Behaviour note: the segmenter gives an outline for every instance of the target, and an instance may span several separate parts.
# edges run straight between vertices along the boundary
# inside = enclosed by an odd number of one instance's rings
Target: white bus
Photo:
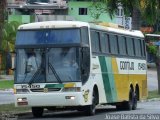
[[[115,105],[119,109],[136,109],[138,100],[147,98],[146,56],[144,37],[140,31],[130,31],[83,22],[73,21],[48,21],[46,22],[40,22],[21,25],[18,30],[16,38],[16,64],[14,88],[15,92],[15,105],[18,107],[23,107],[30,106],[32,109],[33,116],[38,117],[42,116],[44,109],[53,110],[60,108],[67,109],[82,110],[89,115],[94,115],[95,113],[96,105],[101,104],[108,104]]]

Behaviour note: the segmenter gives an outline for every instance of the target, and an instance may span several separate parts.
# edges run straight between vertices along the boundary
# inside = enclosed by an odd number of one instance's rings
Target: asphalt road
[[[142,102],[138,103],[138,107],[137,110],[127,111],[119,111],[114,108],[116,107],[105,106],[101,107],[96,110],[96,115],[94,116],[85,116],[83,112],[72,111],[58,112],[53,112],[45,113],[43,117],[34,119],[31,113],[18,116],[17,115],[18,120],[108,120],[106,119],[111,120],[110,116],[117,118],[117,120],[121,119],[124,120],[133,120],[137,119],[137,117],[142,120],[159,120],[160,118],[160,101],[151,101],[149,102]],[[113,118],[111,119],[113,120]]]
[[[0,104],[5,104],[14,103],[14,95],[12,91],[0,91]]]
[[[158,89],[158,85],[157,74],[156,69],[148,69],[147,74],[147,80],[148,84],[147,82],[148,88],[149,91],[156,90]]]

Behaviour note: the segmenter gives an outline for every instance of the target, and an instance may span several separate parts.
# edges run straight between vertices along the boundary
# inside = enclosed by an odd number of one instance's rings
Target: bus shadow
[[[92,116],[88,116],[84,113],[86,112],[75,111],[77,110],[73,111],[71,111],[57,112],[53,113],[55,112],[52,112],[44,114],[43,118],[69,118],[67,119],[71,118],[69,119],[73,118],[86,117],[90,117]],[[105,112],[105,114],[108,113],[116,112],[118,110],[115,108],[104,108],[106,109],[102,108],[101,109],[97,109],[96,111],[96,115],[104,114]]]
[[[77,110],[73,111],[67,111],[51,112],[49,111],[48,113],[48,111],[43,114],[45,115],[41,118],[37,118],[39,119],[43,119],[41,120],[45,119],[49,118],[47,119],[53,118],[51,119],[55,118],[64,119],[66,118],[68,120],[68,119],[77,118],[83,117],[84,119],[90,117],[94,117],[92,116],[88,116],[84,113],[86,112],[75,111]],[[127,112],[124,110],[118,110],[115,108],[100,108],[96,109],[96,115],[111,114],[112,114],[120,112]],[[20,119],[35,119],[31,114],[26,116],[21,116]],[[136,110],[140,110],[140,108],[139,108]]]

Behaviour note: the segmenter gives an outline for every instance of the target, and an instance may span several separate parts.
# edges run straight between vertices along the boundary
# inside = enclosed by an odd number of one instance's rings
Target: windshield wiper
[[[30,85],[36,80],[36,76],[38,79],[38,77],[41,73],[43,70],[43,68],[39,67],[38,69],[33,75],[31,79],[28,83]]]
[[[48,62],[48,64],[54,74],[56,78],[59,83],[63,83],[62,82],[56,71],[51,63]]]
[[[41,58],[41,64],[39,68],[37,70],[33,75],[31,79],[28,84],[32,84],[35,80],[37,80],[38,76],[39,78],[39,74],[40,76],[43,71],[45,74],[45,68],[46,70],[45,66],[46,68],[45,63],[46,65],[45,55],[45,51],[43,48],[41,52],[41,56],[42,60]],[[46,74],[45,75],[46,77]],[[37,77],[37,78],[36,78],[36,77]]]

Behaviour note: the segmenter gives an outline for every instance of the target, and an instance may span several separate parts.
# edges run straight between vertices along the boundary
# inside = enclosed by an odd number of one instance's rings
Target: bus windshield
[[[53,44],[75,44],[80,43],[80,29],[76,28],[70,28],[66,29],[49,29],[33,30],[27,30],[19,31],[17,32],[16,41],[16,45],[35,45],[50,44],[48,45]]]
[[[79,48],[72,48],[66,47],[68,48],[48,48],[30,49],[32,48],[26,49],[17,49],[17,61],[16,65],[17,67],[16,72],[15,83],[30,83],[28,84],[35,83],[40,83],[51,82],[56,83],[80,81],[80,76],[79,57]]]

